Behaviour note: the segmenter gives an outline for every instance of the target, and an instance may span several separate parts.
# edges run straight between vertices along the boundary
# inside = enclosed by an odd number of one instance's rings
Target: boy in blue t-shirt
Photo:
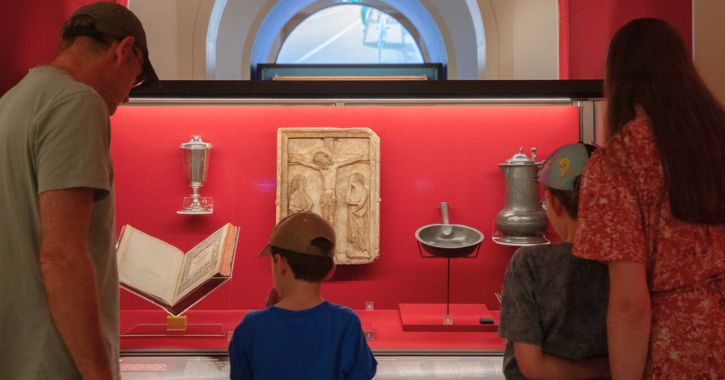
[[[332,276],[334,265],[333,261],[335,234],[331,225],[319,215],[309,212],[302,212],[287,217],[279,222],[260,256],[271,256],[273,284],[272,299],[274,304],[266,309],[248,313],[235,330],[229,348],[231,379],[321,379],[372,379],[376,372],[377,362],[367,344],[357,315],[348,308],[325,301],[321,296],[321,282]]]
[[[606,320],[608,296],[608,275],[607,266],[598,262],[575,257],[572,253],[572,244],[577,227],[579,186],[581,175],[594,146],[579,143],[562,146],[550,155],[539,174],[539,182],[545,189],[544,205],[549,220],[563,243],[519,248],[513,256],[505,273],[500,315],[499,335],[507,340],[504,355],[503,371],[506,379],[542,378],[569,379],[603,378],[609,376],[607,357]]]

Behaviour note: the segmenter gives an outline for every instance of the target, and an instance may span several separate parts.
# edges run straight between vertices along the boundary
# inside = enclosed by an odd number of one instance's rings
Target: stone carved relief
[[[305,176],[300,173],[292,178],[289,189],[288,210],[288,214],[292,214],[311,210],[313,205],[313,200],[307,193],[306,187],[307,185],[307,180]]]
[[[334,226],[337,238],[334,261],[338,264],[363,264],[375,261],[379,256],[379,138],[372,130],[365,128],[342,129],[338,128],[279,128],[278,133],[277,170],[277,220],[301,211],[310,211],[320,214]]]
[[[366,178],[360,172],[355,172],[350,176],[349,183],[349,189],[346,197],[348,215],[346,228],[347,230],[347,241],[348,245],[346,253],[348,257],[368,257],[369,253],[368,244],[368,240],[366,234],[369,215],[368,201],[369,197],[365,185]]]

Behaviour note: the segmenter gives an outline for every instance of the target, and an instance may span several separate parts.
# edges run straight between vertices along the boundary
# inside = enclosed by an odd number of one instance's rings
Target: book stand
[[[172,336],[195,337],[221,337],[225,335],[222,323],[201,323],[191,324],[187,323],[188,316],[177,316],[167,315],[166,319],[166,323],[143,323],[137,324],[125,331],[121,332],[121,337],[163,337]]]
[[[183,314],[220,286],[232,278],[231,276],[228,277],[217,277],[218,281],[213,282],[213,286],[203,285],[190,293],[193,300],[184,305],[184,307],[176,313],[160,302],[122,284],[121,287],[155,305],[162,309],[167,313],[165,322],[159,321],[155,323],[141,323],[134,325],[126,330],[121,332],[121,337],[155,337],[172,336],[195,337],[220,337],[226,335],[222,323],[209,322],[199,323],[189,323],[188,316]]]

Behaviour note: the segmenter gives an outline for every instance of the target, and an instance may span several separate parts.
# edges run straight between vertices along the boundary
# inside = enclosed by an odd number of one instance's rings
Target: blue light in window
[[[424,63],[423,58],[417,43],[405,27],[393,17],[382,11],[373,7],[349,4],[331,6],[312,14],[299,24],[286,38],[277,56],[276,63],[287,64],[357,63]],[[349,3],[354,1],[343,1]]]

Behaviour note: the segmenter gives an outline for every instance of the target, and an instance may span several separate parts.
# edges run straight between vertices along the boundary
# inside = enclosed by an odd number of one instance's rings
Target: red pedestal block
[[[401,321],[404,331],[476,331],[495,332],[498,327],[498,322],[484,304],[449,304],[449,313],[453,323],[447,324],[444,323],[446,312],[446,304],[399,304],[398,308],[399,310]]]

